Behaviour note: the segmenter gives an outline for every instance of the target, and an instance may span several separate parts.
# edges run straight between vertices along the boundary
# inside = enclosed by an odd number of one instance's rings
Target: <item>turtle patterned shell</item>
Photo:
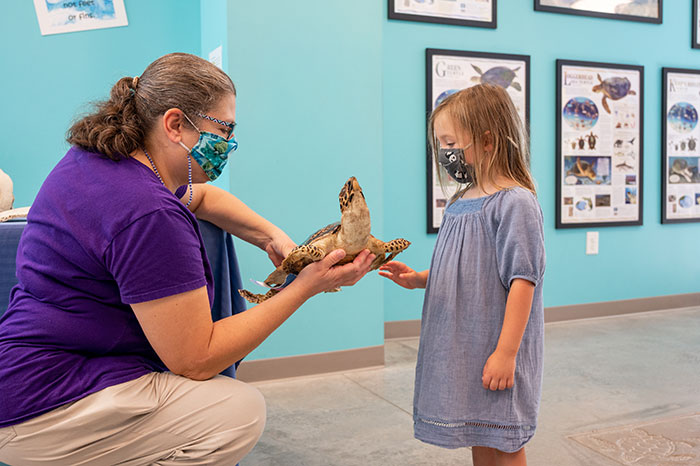
[[[303,245],[307,245],[322,237],[332,234],[338,231],[340,228],[341,222],[334,222],[320,229],[314,233],[301,244]]]
[[[605,90],[609,97],[615,100],[620,99],[624,97],[629,93],[631,86],[629,79],[625,77],[614,77],[606,79],[603,83],[603,86]]]

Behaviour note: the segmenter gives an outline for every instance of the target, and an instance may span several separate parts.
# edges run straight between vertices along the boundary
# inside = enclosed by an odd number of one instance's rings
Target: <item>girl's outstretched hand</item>
[[[489,357],[483,369],[482,382],[484,388],[492,391],[508,389],[513,387],[514,383],[514,378],[516,363],[516,357],[497,350]]]
[[[402,262],[396,261],[392,261],[380,266],[378,274],[391,280],[403,287],[408,289],[425,288],[427,280],[427,271],[423,272],[417,272]]]

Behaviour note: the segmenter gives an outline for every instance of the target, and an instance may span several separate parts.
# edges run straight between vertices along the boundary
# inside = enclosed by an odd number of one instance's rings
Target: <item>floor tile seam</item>
[[[570,319],[545,323],[545,327],[565,325],[566,324],[575,324],[585,322],[593,322],[601,320],[619,319],[623,319],[627,317],[651,316],[668,313],[677,312],[681,312],[700,311],[700,307],[694,306],[690,306],[688,307],[654,310],[633,312],[622,314],[609,315],[596,317],[587,317],[576,319]]]
[[[377,398],[396,408],[412,417],[412,413],[404,409],[400,406],[384,397],[372,390],[365,386],[359,382],[346,375],[344,375],[346,378],[364,390],[368,392]]]

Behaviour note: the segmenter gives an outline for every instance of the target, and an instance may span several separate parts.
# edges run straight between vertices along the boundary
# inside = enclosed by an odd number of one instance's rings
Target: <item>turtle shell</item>
[[[516,75],[514,71],[506,67],[498,66],[499,67],[494,67],[485,72],[481,77],[481,83],[487,83],[497,85],[501,87],[505,88],[509,87]]]
[[[609,98],[616,100],[620,99],[626,96],[630,90],[631,84],[628,78],[624,77],[614,77],[606,79],[603,83],[603,87],[605,91]]]
[[[301,245],[307,245],[320,238],[333,233],[340,229],[341,222],[334,222],[320,229],[307,238]]]

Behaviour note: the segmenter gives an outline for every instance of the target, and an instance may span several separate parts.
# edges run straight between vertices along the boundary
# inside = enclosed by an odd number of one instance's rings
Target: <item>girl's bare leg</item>
[[[485,447],[472,447],[472,456],[474,466],[527,466],[526,460],[525,449],[523,448],[514,453],[506,453],[496,449]]]

